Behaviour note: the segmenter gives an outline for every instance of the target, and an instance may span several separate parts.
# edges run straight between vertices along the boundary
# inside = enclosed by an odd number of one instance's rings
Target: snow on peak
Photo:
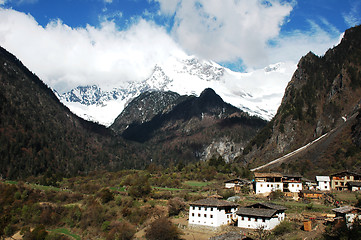
[[[207,88],[211,88],[227,102],[247,112],[252,115],[257,115],[264,119],[269,120],[274,116],[281,101],[287,84],[296,68],[296,64],[290,63],[278,63],[270,65],[266,68],[257,70],[247,73],[234,72],[211,61],[202,60],[192,56],[184,58],[179,58],[172,56],[166,62],[156,65],[148,78],[143,81],[130,83],[126,87],[120,88],[115,88],[110,91],[104,91],[98,86],[90,86],[78,87],[67,93],[60,95],[60,100],[72,110],[75,114],[89,120],[97,122],[106,126],[110,126],[115,119],[121,112],[129,101],[145,91],[159,90],[164,91],[173,91],[183,95],[194,95],[199,96],[202,91]]]

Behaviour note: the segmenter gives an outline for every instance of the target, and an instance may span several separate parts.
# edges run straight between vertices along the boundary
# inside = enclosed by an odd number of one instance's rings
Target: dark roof
[[[266,173],[256,172],[254,174],[256,179],[257,178],[262,177],[260,178],[267,177],[278,177],[282,178],[284,176],[280,173]]]
[[[353,187],[361,187],[361,182],[351,181],[346,183],[348,184],[346,185],[349,185]]]
[[[269,217],[269,218],[273,216],[277,211],[278,210],[272,209],[266,209],[254,208],[242,207],[244,208],[239,208],[236,213],[238,215],[254,216],[265,217]]]
[[[233,179],[223,182],[225,183],[229,183],[236,182],[247,183],[251,181],[249,181],[244,179],[240,179],[236,178],[238,179]]]
[[[287,209],[286,207],[276,204],[268,202],[264,202],[262,203],[258,203],[245,207],[239,208],[236,214],[241,215],[254,216],[267,217],[271,217],[276,213],[279,211],[283,211]]]
[[[354,210],[358,210],[356,211],[361,212],[361,208],[359,208],[351,206],[343,206],[345,207],[336,208],[331,210],[337,213],[345,214],[350,212]]]
[[[257,203],[246,207],[250,208],[254,208],[263,209],[261,208],[268,209],[279,210],[283,210],[283,211],[287,209],[287,208],[281,205],[276,204],[269,202],[265,202],[261,203]]]
[[[340,176],[350,175],[357,176],[361,176],[360,174],[354,172],[348,171],[347,170],[345,171],[340,172],[330,175],[331,176],[335,176],[342,175]]]
[[[192,203],[189,204],[192,205],[200,206],[221,207],[225,207],[229,206],[230,207],[235,207],[239,205],[235,203],[223,200],[221,200],[214,198],[206,198],[208,199],[203,199],[196,201]]]
[[[296,178],[303,178],[301,177],[303,176],[298,173],[294,174],[283,174],[283,177],[293,178],[291,177]]]

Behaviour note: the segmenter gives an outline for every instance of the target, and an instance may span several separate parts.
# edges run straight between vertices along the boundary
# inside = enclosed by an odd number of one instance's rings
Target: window
[[[267,187],[269,187],[269,184],[267,184]]]
[[[257,218],[254,218],[254,221],[257,222]]]
[[[206,206],[204,210],[207,211],[207,207]]]
[[[210,215],[210,218],[213,218],[213,215]]]
[[[292,184],[292,187],[294,187],[294,184]]]
[[[212,208],[211,206],[210,211],[213,211],[213,207]]]
[[[201,207],[198,207],[198,210],[201,210]]]
[[[195,210],[195,207],[193,205],[192,209]]]
[[[277,188],[281,187],[279,186],[281,185],[277,184]]]
[[[248,221],[251,221],[251,218],[248,218]]]
[[[262,222],[265,222],[265,218],[262,218]]]
[[[204,214],[205,219],[207,216],[207,214]]]
[[[242,216],[241,220],[244,220],[244,216]]]
[[[194,213],[192,213],[193,218],[194,217]]]
[[[260,184],[260,187],[263,187],[263,184]]]
[[[201,217],[201,214],[198,214],[198,217]]]
[[[229,218],[229,215],[227,215],[227,218]]]

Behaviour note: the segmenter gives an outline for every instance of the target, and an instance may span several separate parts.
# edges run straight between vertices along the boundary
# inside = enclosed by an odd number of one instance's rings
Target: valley
[[[277,91],[271,90],[272,99],[267,98],[267,83],[254,92],[232,86],[233,82],[244,77],[235,78],[233,74],[213,63],[189,59],[179,67],[175,76],[158,66],[141,87],[135,85],[123,95],[116,91],[105,94],[97,86],[80,87],[68,94],[61,96],[48,87],[17,58],[3,48],[0,49],[0,208],[0,237],[5,240],[19,235],[25,239],[192,239],[196,236],[209,238],[240,231],[237,225],[245,219],[229,209],[230,197],[235,197],[235,206],[250,214],[265,206],[260,215],[251,215],[254,222],[267,222],[270,216],[281,221],[268,231],[261,227],[251,230],[242,228],[243,237],[254,239],[302,239],[307,238],[330,239],[334,236],[357,236],[360,232],[358,221],[354,221],[352,228],[337,228],[337,214],[350,206],[355,213],[361,211],[359,190],[361,161],[361,112],[360,108],[361,90],[361,26],[347,29],[340,44],[320,56],[310,53],[303,57],[288,84],[276,112]],[[201,205],[197,210],[226,206],[223,210],[228,219],[218,228],[198,228],[189,223],[190,212],[201,199],[210,199],[217,205]],[[119,101],[124,106],[113,109],[112,121],[106,116],[107,126],[86,120],[76,115],[70,105],[66,106],[61,102],[71,102],[88,106],[107,106],[109,101]],[[308,191],[317,190],[314,180],[316,176],[329,177],[334,181],[344,181],[340,185],[324,192],[312,192],[316,197],[307,197]],[[282,64],[258,72],[261,77],[279,71],[273,80],[280,76]],[[264,195],[259,195],[255,188],[258,181],[273,190]],[[230,190],[223,185],[231,179],[246,183]],[[180,84],[179,77],[184,77],[185,87],[178,93],[171,87]],[[214,214],[201,213],[196,217],[213,219]],[[306,220],[315,227],[310,230],[304,230]],[[301,186],[301,190],[290,191],[292,185]],[[261,105],[268,102],[270,108],[264,109]],[[163,75],[162,81],[154,75]],[[204,87],[207,82],[214,88]],[[245,105],[246,101],[258,104]],[[195,93],[189,92],[193,86]],[[223,89],[228,84],[232,87]]]

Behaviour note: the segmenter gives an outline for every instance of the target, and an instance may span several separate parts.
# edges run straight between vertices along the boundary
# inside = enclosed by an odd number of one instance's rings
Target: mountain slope
[[[235,107],[223,101],[221,97],[215,93],[213,89],[205,89],[199,97],[191,96],[181,96],[175,93],[169,92],[158,92],[144,93],[130,103],[123,112],[116,120],[111,128],[126,139],[141,143],[144,150],[149,157],[158,163],[163,164],[170,161],[177,162],[186,162],[209,159],[214,155],[220,155],[228,161],[232,161],[237,158],[246,144],[266,122],[258,117],[252,117]],[[166,95],[169,101],[164,101]]]
[[[73,114],[63,105],[59,101],[52,91],[35,75],[28,70],[22,63],[4,49],[0,47],[0,173],[3,177],[16,178],[25,178],[26,176],[42,174],[48,171],[53,174],[70,175],[108,166],[110,161],[115,158],[110,152],[110,148],[105,147],[111,139],[111,132],[103,126],[86,121]],[[117,153],[119,160],[122,154],[122,150],[120,147]]]
[[[345,120],[356,113],[360,106],[361,92],[361,26],[346,31],[340,44],[327,52],[322,58],[310,53],[300,60],[298,67],[287,87],[281,105],[272,121],[256,136],[244,151],[245,161],[252,161],[254,167],[267,162],[288,153],[341,126]],[[346,153],[348,148],[356,147],[352,142],[351,129],[350,125],[342,136],[328,146],[326,152],[313,152],[317,157],[300,158],[293,166],[303,166],[307,160],[313,159],[312,165],[321,170],[331,171],[335,169],[360,167],[359,163],[355,165],[350,164],[356,156],[350,156]],[[342,155],[346,159],[344,166],[336,165]],[[312,170],[303,168],[305,172]],[[345,150],[346,143],[350,144]]]
[[[75,113],[83,118],[104,124],[106,126],[110,126],[115,119],[132,99],[147,91],[170,91],[175,92],[181,95],[192,95],[199,96],[202,91],[206,88],[217,89],[217,93],[227,102],[252,115],[258,116],[269,121],[274,116],[279,105],[287,83],[295,69],[294,64],[288,63],[280,63],[247,73],[240,73],[234,72],[215,63],[210,61],[200,60],[194,57],[190,57],[183,59],[172,57],[163,64],[156,65],[153,71],[149,77],[143,81],[130,83],[122,87],[117,87],[110,90],[105,90],[98,86],[84,86],[78,87],[66,93],[58,94],[60,100]]]

